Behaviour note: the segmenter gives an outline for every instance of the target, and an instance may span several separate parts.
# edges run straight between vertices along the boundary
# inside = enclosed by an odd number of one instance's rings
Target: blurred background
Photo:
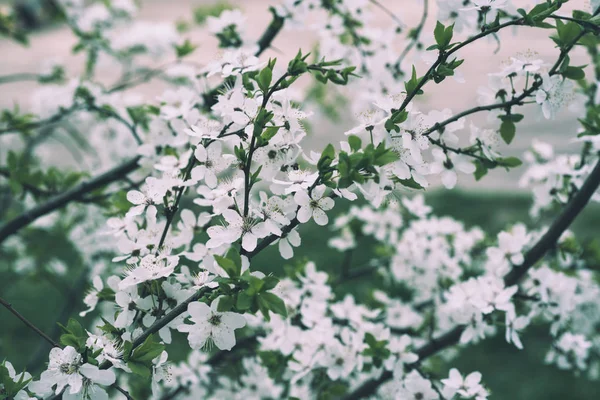
[[[61,334],[55,322],[66,323],[67,319],[84,309],[82,299],[87,287],[87,267],[81,256],[82,249],[75,248],[68,238],[67,226],[33,226],[19,233],[19,237],[30,253],[36,268],[28,276],[12,272],[12,260],[0,251],[0,296],[12,302],[16,309],[55,339]],[[563,400],[600,399],[600,384],[543,364],[544,354],[552,343],[546,329],[531,332],[523,339],[526,351],[520,351],[505,343],[501,335],[462,352],[454,365],[464,372],[481,371],[494,399]],[[525,171],[523,167],[507,171],[496,169],[478,183],[470,176],[460,175],[458,188],[449,191],[435,187],[427,191],[426,197],[437,215],[450,215],[470,226],[476,225],[493,234],[513,223],[524,221],[532,227],[548,221],[532,221],[528,213],[531,202],[527,189],[518,185],[519,176]],[[0,7],[14,6],[17,11],[19,27],[28,35],[28,46],[4,38],[0,39],[0,77],[18,73],[36,73],[43,62],[50,58],[62,59],[68,77],[81,74],[84,67],[84,56],[70,53],[77,40],[62,22],[53,0],[0,0]],[[466,60],[461,69],[467,80],[463,85],[450,79],[438,86],[433,86],[420,101],[423,110],[450,108],[456,112],[476,105],[478,87],[487,84],[487,73],[498,70],[500,64],[519,51],[536,50],[544,60],[553,61],[559,52],[541,30],[523,31],[518,36],[504,35],[499,50],[494,42],[479,41],[461,54]],[[189,59],[204,65],[218,53],[217,42],[201,23],[206,7],[218,3],[210,0],[145,0],[142,4],[139,20],[156,23],[175,22],[199,48]],[[517,136],[511,146],[500,150],[505,154],[519,156],[528,148],[534,136],[554,145],[556,152],[578,152],[580,146],[572,141],[577,131],[577,119],[566,111],[553,121],[542,119],[535,106],[526,106],[526,119],[519,125]],[[25,369],[38,374],[47,360],[48,346],[5,310],[0,308],[0,360],[7,359],[19,370]],[[311,224],[304,226],[306,240],[298,253],[315,261],[320,268],[334,272],[341,263],[342,255],[327,249],[328,232]],[[316,38],[309,34],[283,30],[263,57],[278,57],[287,61],[301,48],[309,52]],[[242,8],[248,17],[248,35],[258,38],[271,19],[267,9],[276,1],[258,0],[227,1],[230,6]],[[16,104],[24,110],[30,110],[33,92],[40,86],[36,81],[0,84],[0,109],[11,108]],[[342,140],[344,131],[352,125],[350,117],[320,122],[310,133],[310,147],[318,149],[322,144]],[[93,149],[83,147],[79,156],[65,150],[63,142],[75,140],[67,134],[63,139],[48,140],[38,145],[54,150],[56,165],[77,168],[79,157],[93,157]],[[422,2],[415,0],[379,0],[384,6],[400,18],[407,28],[414,26],[421,16]],[[600,230],[600,208],[592,205],[581,215],[573,230],[584,239],[598,239]],[[159,80],[131,89],[151,100],[166,88]],[[108,84],[119,79],[110,64],[98,64],[98,78]],[[335,289],[340,293],[350,290],[364,300],[367,284],[354,283]],[[269,272],[269,257],[276,257],[271,249],[257,257],[258,266]],[[432,32],[436,13],[435,1],[430,1],[429,17],[424,32]],[[58,261],[69,269],[62,274],[47,273],[47,266]],[[396,23],[379,8],[375,14],[380,25]],[[574,51],[571,65],[586,64],[584,52]],[[370,258],[366,250],[353,261],[358,267]],[[483,114],[472,119],[480,125],[494,126]],[[6,191],[7,181],[0,177],[0,193]],[[0,210],[0,226],[9,217]],[[175,342],[185,342],[184,338],[175,332]],[[148,59],[148,66],[156,66],[161,63]],[[584,0],[573,0],[573,6],[581,6]],[[418,68],[423,66],[420,60],[413,60]],[[335,208],[342,213],[344,207]]]

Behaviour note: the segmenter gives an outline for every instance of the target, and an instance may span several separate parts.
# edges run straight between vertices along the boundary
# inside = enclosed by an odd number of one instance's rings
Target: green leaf
[[[335,158],[335,150],[332,144],[328,144],[325,148],[321,154],[321,156],[317,164],[317,169],[322,170],[325,168],[329,167]]]
[[[511,121],[515,123],[517,123],[521,121],[524,117],[522,114],[509,114],[505,115],[501,115],[497,117],[503,121]]]
[[[387,132],[391,132],[393,130],[398,133],[400,132],[400,127],[395,124],[392,120],[393,119],[389,119],[385,122],[384,126]]]
[[[227,258],[232,261],[240,273],[241,273],[242,262],[241,257],[238,250],[234,247],[231,247],[228,251],[226,255]]]
[[[268,292],[260,293],[259,298],[266,303],[268,309],[286,318],[287,318],[287,309],[283,300],[276,295],[272,293]]]
[[[411,78],[409,81],[405,82],[405,89],[407,93],[408,94],[409,94],[413,93],[416,89],[419,83],[419,79],[417,78],[416,69],[414,65],[413,65],[412,69]],[[422,94],[423,92],[424,91],[420,90],[415,93],[418,95]]]
[[[70,346],[74,347],[77,351],[81,351],[85,348],[85,344],[88,336],[85,330],[81,324],[75,319],[71,318],[68,322],[66,327],[58,322],[58,324],[65,333],[60,337],[60,343],[65,346]]]
[[[133,350],[133,346],[132,342],[128,341],[125,341],[122,346],[123,353],[122,351],[123,356],[123,360],[126,362],[128,362],[132,351]]]
[[[398,111],[398,110],[393,112],[390,118],[391,120],[394,124],[398,124],[402,123],[406,121],[408,117],[408,112],[404,110],[402,111]]]
[[[221,256],[215,255],[214,257],[218,264],[218,265],[222,267],[228,275],[228,276],[232,278],[236,278],[240,276],[241,269],[236,266],[235,262],[230,259]]]
[[[570,45],[578,36],[581,32],[582,28],[580,27],[578,23],[570,21],[565,24],[560,20],[556,20],[556,26],[558,34],[559,44],[563,47]]]
[[[269,89],[271,83],[272,77],[272,71],[269,67],[265,67],[259,74],[256,80],[260,89],[265,93],[267,93]]]
[[[497,163],[501,166],[503,166],[509,168],[513,168],[522,165],[522,161],[519,158],[515,157],[509,157],[505,158],[500,158],[496,159]]]
[[[263,284],[264,282],[262,289],[264,291],[270,290],[276,287],[279,282],[279,279],[274,276],[270,275],[263,278]]]
[[[388,149],[387,151],[379,156],[374,160],[374,164],[378,166],[383,166],[389,164],[398,160],[399,156],[394,152]]]
[[[500,132],[501,136],[506,143],[510,144],[514,138],[516,133],[516,128],[515,123],[509,120],[504,120],[501,125],[500,128]]]
[[[585,73],[583,69],[583,67],[578,67],[570,66],[566,68],[566,69],[563,73],[564,77],[569,79],[576,80],[584,79],[585,77]]]
[[[192,44],[189,40],[190,39],[186,39],[184,43],[180,45],[175,45],[175,47],[177,58],[181,58],[186,56],[192,53],[197,47],[197,46]]]
[[[218,298],[217,311],[222,312],[226,312],[230,311],[233,307],[235,303],[235,301],[234,297],[230,296],[222,296]]]
[[[410,179],[401,179],[400,178],[399,183],[406,187],[414,189],[420,189],[418,190],[425,189],[411,177]]]
[[[487,174],[488,170],[488,169],[481,161],[477,160],[475,162],[476,169],[474,173],[474,178],[478,181]]]
[[[128,364],[127,365],[131,370],[134,374],[141,376],[142,378],[149,379],[151,375],[151,371],[150,367],[143,363],[138,362],[134,361],[130,361],[126,363]]]
[[[280,128],[279,126],[270,126],[265,129],[261,136],[262,139],[266,142],[267,142],[275,136],[278,132]]]
[[[236,303],[236,307],[237,309],[242,311],[250,309],[254,300],[254,297],[244,292],[242,292],[237,295]]]
[[[444,41],[444,36],[445,26],[441,23],[438,20],[434,29],[434,37],[438,46],[441,47]]]
[[[451,26],[446,27],[437,20],[436,26],[434,29],[434,36],[439,49],[441,51],[445,50],[451,42],[453,36],[453,32],[454,24],[450,25]]]
[[[355,152],[359,151],[360,150],[362,146],[362,142],[360,138],[354,135],[350,135],[348,138],[348,142],[351,149]]]
[[[154,341],[153,336],[151,335],[147,337],[143,344],[136,348],[129,359],[130,362],[133,361],[141,363],[151,363],[151,361],[160,355],[164,351],[165,347],[163,344]]]

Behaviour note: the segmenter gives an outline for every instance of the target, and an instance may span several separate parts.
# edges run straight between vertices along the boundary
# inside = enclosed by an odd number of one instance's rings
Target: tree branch
[[[0,135],[20,130],[29,130],[38,128],[43,126],[52,124],[58,122],[70,114],[80,109],[76,107],[72,107],[67,109],[62,110],[58,113],[51,116],[45,119],[17,126],[11,126],[4,128],[0,129]]]
[[[3,76],[0,76],[0,84],[10,83],[22,81],[36,81],[40,78],[38,74],[28,73],[14,73],[16,74],[11,74]]]
[[[0,303],[9,311],[22,321],[26,325],[35,332],[41,337],[54,347],[63,348],[51,338],[29,321],[21,314],[13,308],[11,303],[8,302],[2,298],[0,298]]]
[[[30,210],[23,213],[7,223],[0,228],[0,244],[7,238],[34,221],[38,218],[65,206],[70,202],[81,198],[86,194],[108,184],[120,179],[124,176],[139,168],[139,161],[140,157],[138,156],[98,176],[80,184],[50,199],[46,202],[37,206]]]

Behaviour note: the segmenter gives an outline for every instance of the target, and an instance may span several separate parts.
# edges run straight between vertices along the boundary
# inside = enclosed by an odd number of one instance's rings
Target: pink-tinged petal
[[[203,163],[206,162],[207,158],[207,152],[205,148],[201,145],[198,145],[198,146],[194,152],[194,155],[198,161]]]
[[[206,167],[203,165],[199,165],[201,166],[194,167],[191,172],[191,179],[194,181],[198,181],[204,178],[206,171]]]
[[[465,160],[462,161],[457,163],[457,168],[462,172],[467,174],[471,174],[475,172],[476,168],[474,164]]]
[[[466,377],[465,382],[466,386],[470,387],[476,385],[481,381],[482,376],[483,375],[479,372],[476,371],[471,373]]]
[[[221,350],[225,350],[229,351],[235,346],[236,342],[235,336],[234,332],[226,327],[222,324],[218,329],[214,329],[212,337],[214,344]]]
[[[207,169],[205,173],[205,182],[207,186],[211,188],[215,188],[217,186],[218,182],[217,176],[216,176],[215,172],[209,169]]]
[[[130,273],[129,275],[122,280],[119,284],[119,290],[125,290],[136,285],[140,283],[142,281],[137,276]]]
[[[311,196],[314,200],[318,200],[322,198],[326,189],[326,186],[324,185],[319,185],[312,190]]]
[[[72,394],[78,393],[81,391],[83,384],[83,379],[81,375],[77,373],[75,373],[68,376],[67,383],[69,384],[70,388],[69,392]]]
[[[455,172],[451,170],[446,170],[442,172],[441,177],[442,182],[447,189],[451,189],[454,188],[457,182],[457,176]]]
[[[172,337],[171,332],[169,327],[165,327],[159,330],[159,335],[163,342],[167,344],[170,344],[172,340]]]
[[[304,206],[299,209],[297,214],[297,218],[300,223],[305,223],[309,221],[312,215],[311,209],[307,206]]]
[[[80,373],[88,378],[94,382],[101,385],[112,385],[115,381],[116,378],[114,372],[111,370],[101,370],[96,366],[86,363],[80,367]]]
[[[237,211],[229,209],[227,209],[223,211],[222,215],[226,221],[230,224],[242,224],[243,220],[239,213]]]
[[[278,244],[280,254],[283,258],[287,260],[292,258],[293,256],[293,249],[291,245],[289,244],[287,240],[283,239],[279,241],[279,246]]]
[[[209,333],[200,334],[196,334],[194,329],[188,337],[188,340],[192,349],[196,349],[197,350],[202,348],[205,347],[207,341],[209,337]]]
[[[138,205],[131,208],[129,210],[126,215],[127,217],[131,217],[143,214],[145,207],[145,205],[141,204],[143,205]]]
[[[200,302],[195,301],[189,304],[187,310],[191,317],[196,320],[200,321],[208,318],[210,312],[210,308],[207,304]]]
[[[207,150],[208,152],[208,158],[212,160],[213,160],[217,159],[221,157],[222,147],[221,142],[217,141],[216,141],[209,145]]]
[[[268,224],[264,222],[260,222],[253,227],[251,231],[257,238],[262,238],[270,234],[271,233],[271,229],[266,225]],[[281,232],[277,226],[271,221],[267,221],[270,222],[275,229],[277,231]]]
[[[512,332],[512,341],[515,346],[516,347],[520,350],[524,349],[523,348],[523,345],[517,332]]]
[[[311,200],[307,193],[303,190],[298,190],[294,195],[294,200],[298,206],[307,206],[310,204]]]
[[[328,221],[328,217],[324,211],[316,207],[313,211],[313,218],[315,222],[316,223],[321,226],[327,225]]]
[[[257,236],[251,233],[247,233],[243,235],[242,240],[242,248],[247,251],[252,251],[256,248],[257,244]]]
[[[221,315],[222,321],[222,323],[224,323],[229,327],[234,329],[238,329],[242,328],[246,325],[246,321],[243,315],[231,312],[226,312]]]
[[[408,166],[405,162],[401,161],[396,161],[391,165],[392,171],[399,179],[409,179],[411,176],[410,170]]]
[[[127,193],[127,200],[133,204],[139,205],[144,203],[146,199],[146,196],[141,192],[136,190],[132,190],[128,192]]]
[[[326,198],[321,198],[318,203],[320,208],[325,211],[330,210],[334,207],[335,203],[333,199],[328,197],[324,197]]]
[[[301,238],[300,235],[297,230],[293,230],[289,232],[287,236],[287,239],[292,246],[296,247],[300,246],[301,242]]]
[[[184,324],[180,324],[182,325],[177,326],[177,330],[184,333],[187,332],[191,332],[195,330],[193,325]]]
[[[455,384],[462,385],[463,380],[462,377],[462,376],[458,370],[459,369],[453,368],[452,368],[449,373],[449,377],[451,381]]]

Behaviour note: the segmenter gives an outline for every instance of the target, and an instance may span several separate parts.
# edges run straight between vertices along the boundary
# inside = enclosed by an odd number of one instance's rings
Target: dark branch
[[[56,196],[28,211],[27,211],[8,222],[0,228],[0,243],[10,236],[14,234],[40,217],[63,207],[70,202],[83,198],[84,195],[104,186],[120,179],[139,168],[138,162],[141,157],[136,157],[98,176],[80,184]]]
[[[11,303],[8,302],[0,297],[0,303],[8,310],[18,318],[26,325],[35,332],[41,337],[54,347],[58,347],[60,348],[62,347],[51,338],[38,328],[12,307]]]
[[[2,76],[0,76],[0,84],[10,83],[24,81],[36,81],[39,79],[39,75],[31,73],[15,73],[17,74],[13,74]]]

